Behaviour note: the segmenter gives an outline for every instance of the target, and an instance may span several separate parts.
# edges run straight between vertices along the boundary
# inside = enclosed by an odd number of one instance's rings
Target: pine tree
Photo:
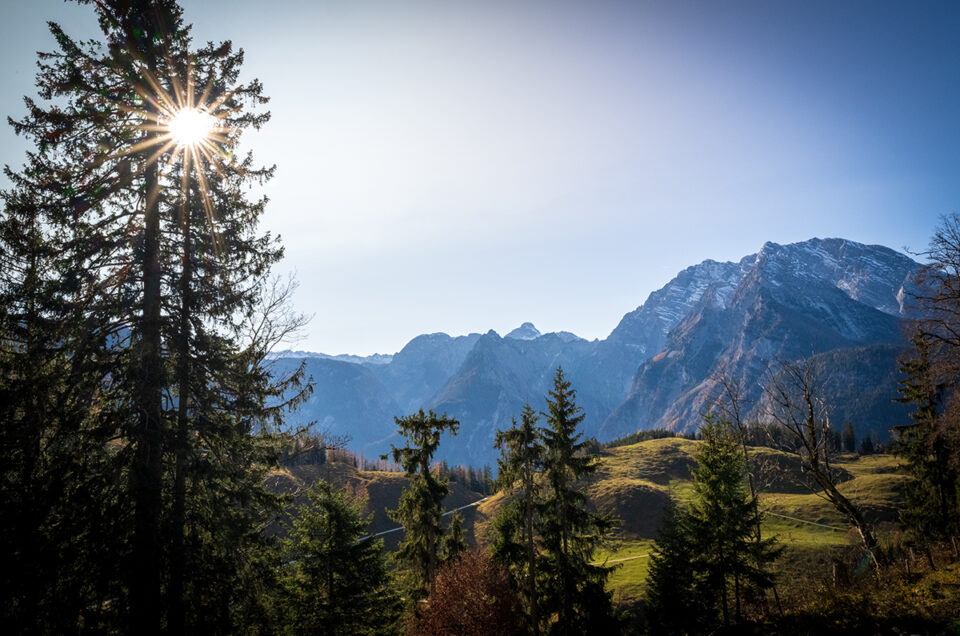
[[[686,510],[667,509],[652,558],[647,591],[648,619],[654,633],[675,634],[713,632],[720,620],[725,626],[742,619],[744,601],[759,596],[764,589],[772,587],[774,579],[768,568],[782,551],[773,538],[760,539],[755,531],[760,519],[756,498],[748,493],[746,464],[737,438],[730,432],[728,424],[708,414],[701,429],[703,443],[696,453],[697,467],[694,473],[694,496]]]
[[[697,550],[690,558],[698,575],[695,594],[711,599],[710,607],[720,609],[724,625],[730,625],[730,600],[732,596],[734,618],[739,622],[742,618],[743,601],[751,594],[773,586],[773,577],[766,568],[782,551],[772,538],[758,540],[756,532],[760,514],[757,505],[757,499],[748,493],[746,462],[737,439],[730,433],[726,424],[707,414],[701,430],[703,442],[696,454],[697,467],[694,472],[694,495],[685,521]]]
[[[404,537],[399,546],[395,558],[407,567],[409,593],[415,598],[425,595],[440,562],[440,552],[444,533],[440,523],[443,500],[449,492],[449,480],[435,477],[430,470],[431,460],[439,444],[441,434],[446,431],[456,434],[460,422],[445,415],[438,417],[432,410],[427,415],[421,409],[417,414],[395,419],[399,432],[408,442],[403,448],[392,447],[392,457],[404,470],[409,481],[401,496],[397,510],[389,511],[391,518],[401,524],[404,529]]]
[[[916,497],[909,507],[916,511],[918,505],[926,511],[910,523],[919,524],[922,518],[936,537],[952,539],[955,559],[960,557],[956,539],[960,533],[960,396],[957,390],[960,373],[960,214],[954,212],[942,218],[923,256],[928,263],[922,269],[912,296],[917,305],[917,331],[915,342],[919,355],[904,368],[913,387],[904,385],[903,399],[918,406],[914,418],[915,431],[906,435],[916,443],[907,442],[911,448],[910,471],[919,478],[914,495],[922,499],[924,490],[928,501],[922,504]]]
[[[900,402],[913,405],[916,410],[911,414],[912,424],[895,428],[898,435],[896,453],[906,461],[906,470],[915,479],[907,487],[906,503],[901,512],[901,519],[914,540],[922,541],[946,539],[960,532],[960,475],[955,465],[949,437],[943,434],[943,427],[940,421],[943,389],[935,380],[930,358],[930,343],[918,330],[911,339],[916,356],[900,362],[900,370],[904,377],[900,382]]]
[[[315,483],[307,493],[307,503],[300,507],[290,535],[283,543],[284,567],[281,581],[284,589],[283,606],[283,621],[289,633],[371,634],[378,635],[394,631],[399,612],[399,601],[392,589],[381,540],[364,537],[370,518],[362,515],[363,502],[322,480]]]
[[[438,561],[442,564],[456,560],[463,554],[466,549],[466,544],[463,531],[463,519],[459,512],[455,512],[451,515],[451,519],[447,531],[443,536],[438,554]]]
[[[536,510],[542,491],[536,479],[544,458],[544,449],[540,430],[537,426],[538,416],[530,405],[526,404],[522,410],[520,424],[514,418],[512,427],[506,431],[497,431],[495,446],[502,452],[498,462],[498,480],[502,488],[512,492],[513,498],[502,506],[494,523],[493,555],[501,562],[508,566],[521,593],[532,633],[539,633],[538,596],[536,586],[537,575],[536,568],[537,550],[535,530]]]
[[[21,325],[43,326],[44,342],[17,343],[20,318],[4,313],[3,392],[27,377],[15,368],[26,360],[43,401],[56,406],[30,428],[55,444],[22,443],[33,448],[22,467],[49,490],[24,518],[38,538],[47,536],[63,555],[60,566],[38,571],[45,580],[29,589],[53,591],[66,584],[73,606],[45,615],[50,621],[81,621],[93,630],[129,617],[128,632],[157,633],[164,619],[173,632],[188,628],[187,613],[197,621],[191,629],[232,630],[231,606],[247,567],[237,555],[249,555],[262,540],[255,530],[276,507],[260,476],[276,457],[272,440],[257,433],[282,410],[267,404],[290,387],[266,374],[262,359],[280,329],[272,309],[258,313],[271,265],[282,255],[276,240],[256,230],[265,201],[246,199],[250,181],[268,179],[272,171],[255,168],[251,158],[233,155],[244,129],[261,126],[269,115],[246,110],[264,102],[259,82],[238,83],[242,55],[227,43],[194,49],[179,7],[172,0],[107,0],[95,4],[103,41],[75,42],[58,25],[50,25],[60,50],[42,55],[38,83],[43,104],[27,99],[28,115],[13,128],[37,144],[22,172],[7,171],[13,186],[4,196],[1,244],[5,262],[17,264],[3,284],[6,304],[33,317]],[[174,141],[168,124],[181,109],[199,107],[214,125],[207,138],[193,145]],[[253,329],[238,333],[237,327],[270,314]],[[28,410],[22,398],[11,414],[17,419]],[[56,383],[40,382],[56,366]],[[45,518],[56,525],[49,532],[41,526]]]
[[[613,521],[609,516],[593,512],[588,508],[581,481],[596,471],[598,466],[597,457],[583,455],[582,434],[577,430],[584,417],[582,410],[575,404],[575,393],[559,366],[547,401],[546,426],[542,433],[544,449],[543,474],[548,490],[538,509],[538,533],[541,538],[542,553],[537,568],[540,579],[541,616],[552,634],[606,633],[617,628],[610,596],[603,587],[613,568],[592,563],[596,551],[613,527]]]
[[[844,451],[850,453],[856,452],[856,435],[855,430],[851,422],[847,421],[844,424],[842,435],[842,446]]]
[[[646,618],[651,633],[669,635],[695,634],[704,630],[704,626],[710,624],[712,611],[707,599],[701,594],[699,585],[700,575],[694,566],[694,557],[701,548],[696,544],[688,513],[670,505],[664,511],[660,529],[652,552],[646,587]]]

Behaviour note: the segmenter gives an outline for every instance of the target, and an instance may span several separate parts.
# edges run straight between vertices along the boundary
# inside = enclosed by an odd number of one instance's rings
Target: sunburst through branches
[[[217,252],[216,220],[206,175],[208,168],[222,175],[229,171],[242,172],[244,168],[237,164],[229,148],[235,141],[233,133],[240,131],[227,124],[236,106],[232,104],[234,92],[215,89],[216,81],[204,81],[202,90],[198,90],[192,63],[186,70],[186,81],[174,74],[164,83],[143,68],[144,83],[135,88],[144,106],[133,113],[143,122],[139,127],[146,134],[142,140],[127,149],[122,154],[153,152],[146,159],[144,166],[159,161],[171,167],[179,161],[182,165],[181,202],[187,202],[192,179],[196,181],[196,189],[199,193]],[[168,68],[175,66],[168,60]]]
[[[170,120],[167,126],[175,142],[180,146],[194,146],[203,142],[214,129],[215,125],[215,119],[201,109],[186,107],[177,112]]]

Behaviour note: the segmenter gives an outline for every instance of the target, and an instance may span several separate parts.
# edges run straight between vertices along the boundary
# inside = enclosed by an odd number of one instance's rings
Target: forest
[[[434,459],[442,439],[471,424],[424,410],[395,417],[399,442],[379,460],[359,458],[321,431],[284,425],[285,417],[311,396],[311,380],[301,368],[283,376],[272,373],[270,353],[308,323],[292,306],[296,282],[271,273],[284,254],[280,240],[260,228],[267,200],[252,193],[275,173],[244,146],[244,133],[268,124],[267,98],[258,80],[240,81],[244,53],[230,42],[198,44],[174,0],[103,0],[84,4],[97,15],[102,37],[80,42],[51,22],[55,50],[39,54],[35,97],[26,97],[27,115],[9,122],[32,146],[21,169],[8,168],[0,221],[0,484],[2,620],[5,633],[258,634],[470,634],[955,633],[960,629],[960,296],[960,215],[945,216],[935,229],[914,295],[919,310],[899,362],[901,400],[912,412],[883,445],[855,434],[856,422],[832,423],[821,369],[796,361],[773,361],[765,380],[762,419],[747,420],[742,388],[731,378],[717,378],[717,396],[692,440],[667,431],[643,431],[608,443],[584,438],[575,388],[559,366],[542,404],[527,405],[495,439],[498,467],[449,466]]]

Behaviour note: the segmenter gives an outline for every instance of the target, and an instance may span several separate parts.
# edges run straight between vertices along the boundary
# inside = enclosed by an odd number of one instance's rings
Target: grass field
[[[611,562],[651,552],[664,505],[670,500],[681,505],[691,497],[693,456],[700,442],[676,438],[663,438],[611,449],[603,453],[601,467],[587,491],[599,509],[613,509],[624,521],[616,543],[597,557]],[[764,535],[775,536],[787,549],[777,568],[782,580],[802,577],[808,581],[827,581],[832,574],[832,559],[846,546],[856,544],[856,537],[830,503],[803,485],[799,461],[791,455],[770,449],[751,449],[751,460],[771,467],[762,477],[761,508],[766,514],[763,527]],[[897,472],[897,459],[888,455],[857,456],[845,455],[835,464],[842,483],[840,489],[883,529],[896,520],[896,508],[907,478]],[[616,599],[629,603],[641,598],[649,567],[649,557],[620,561],[608,584]]]

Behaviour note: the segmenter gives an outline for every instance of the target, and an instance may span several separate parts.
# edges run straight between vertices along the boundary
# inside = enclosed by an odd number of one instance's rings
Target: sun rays
[[[178,167],[180,172],[179,197],[182,222],[186,222],[191,191],[199,192],[215,253],[219,252],[215,207],[209,187],[208,174],[211,170],[221,177],[231,172],[244,172],[243,166],[237,163],[230,148],[236,142],[235,133],[240,130],[229,125],[229,118],[238,109],[231,99],[235,92],[213,89],[217,82],[211,77],[202,78],[203,90],[198,90],[193,64],[188,65],[185,74],[172,73],[163,80],[148,70],[144,64],[141,70],[143,80],[134,87],[143,104],[136,107],[125,105],[119,107],[140,121],[135,127],[144,135],[139,141],[112,155],[112,159],[138,154],[142,156],[141,169],[155,164],[165,178],[173,178]],[[160,195],[162,186],[147,194],[147,207]],[[176,68],[168,58],[165,68]]]
[[[181,109],[172,117],[167,125],[170,134],[175,142],[181,146],[201,144],[214,129],[216,123],[213,117],[202,110],[197,108],[186,107]]]

